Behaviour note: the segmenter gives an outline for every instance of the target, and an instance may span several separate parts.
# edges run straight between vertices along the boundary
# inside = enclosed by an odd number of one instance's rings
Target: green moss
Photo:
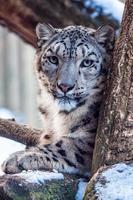
[[[15,179],[15,178],[8,181],[8,184],[6,184],[6,194],[14,200],[73,200],[75,199],[75,195],[76,193],[78,180],[77,177],[64,175],[64,179],[62,180],[56,180],[46,181],[44,184],[40,185],[28,183],[21,179]]]
[[[50,183],[45,185],[43,188],[36,191],[31,191],[30,194],[32,200],[73,200],[75,197],[75,182],[70,182],[66,184],[65,185],[64,181],[53,181],[55,182],[50,182]]]

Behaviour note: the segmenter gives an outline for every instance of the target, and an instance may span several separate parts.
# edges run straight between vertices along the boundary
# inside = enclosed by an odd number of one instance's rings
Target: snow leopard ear
[[[38,25],[37,23],[36,30],[36,34],[39,41],[43,41],[44,42],[48,40],[50,38],[56,33],[56,29],[50,25],[48,24],[43,24],[39,23]]]
[[[114,46],[115,35],[115,31],[114,30],[111,26],[107,25],[103,26],[102,26],[98,28],[94,34],[94,36],[98,43],[105,48],[107,49],[105,50],[112,50]]]

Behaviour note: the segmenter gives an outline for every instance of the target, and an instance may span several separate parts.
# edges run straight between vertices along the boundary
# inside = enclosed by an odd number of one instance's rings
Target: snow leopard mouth
[[[81,101],[81,99],[80,98],[76,99],[73,99],[66,96],[62,96],[64,97],[57,97],[55,98],[58,105],[59,105],[61,113],[62,112],[67,112],[68,113],[73,111],[79,107],[80,106],[84,105],[85,101]]]

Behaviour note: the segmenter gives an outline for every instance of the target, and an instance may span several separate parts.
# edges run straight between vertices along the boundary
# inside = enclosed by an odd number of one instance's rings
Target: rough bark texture
[[[108,78],[104,104],[101,109],[102,110],[98,129],[94,154],[92,170],[94,174],[100,166],[106,165],[110,165],[122,161],[133,161],[133,0],[127,0],[124,13],[121,27],[120,36],[117,41],[115,47],[112,66],[112,70],[109,78]]]
[[[100,118],[94,154],[92,169],[93,173],[96,172],[99,167],[104,165],[108,165],[122,161],[126,161],[133,160],[133,0],[127,0],[123,17],[120,35],[116,43],[114,53],[112,66],[111,73],[108,78],[104,104],[101,109],[102,111]]]
[[[114,163],[119,163],[121,162],[126,163],[128,162],[133,163],[133,0],[127,0],[122,21],[120,35],[116,43],[114,53],[112,65],[111,73],[108,78],[107,83],[105,94],[105,100],[101,108],[100,117],[95,146],[92,167],[92,174],[93,176],[87,187],[86,193],[84,199],[87,200],[94,200],[98,199],[103,200],[100,194],[96,194],[95,190],[97,181],[99,181],[101,176],[101,171],[97,170],[107,165],[110,170]],[[103,189],[105,186],[105,180],[100,179],[103,181]],[[133,164],[130,165],[133,167]]]
[[[71,1],[72,0],[64,0],[66,1],[58,0],[54,1],[54,0],[20,0],[0,0],[0,24],[5,25],[12,31],[16,33],[27,42],[34,46],[36,46],[36,42],[35,27],[36,26],[38,22],[46,22],[51,24],[56,27],[63,27],[67,25],[77,24],[84,25],[92,27],[97,27],[103,24],[109,24],[115,27],[116,28],[118,28],[118,23],[114,19],[110,19],[110,17],[106,16],[106,17],[101,15],[95,19],[88,15],[87,17],[84,15],[82,13]]]
[[[63,0],[56,0],[58,1],[50,0],[38,0],[34,1],[30,0],[9,0],[3,1],[5,0],[0,0],[0,18],[1,24],[3,20],[4,22],[9,29],[15,32],[20,36],[26,41],[34,46],[36,46],[35,26],[36,26],[38,22],[46,22],[51,24],[55,26],[60,26],[69,25],[74,23],[76,24],[80,23],[85,25],[89,25],[89,24],[93,26],[79,11],[79,10],[74,7],[69,0],[61,1]]]
[[[20,142],[28,146],[31,146],[37,144],[40,137],[40,134],[43,132],[40,130],[36,129],[32,129],[32,128],[25,125],[19,124],[18,124],[14,121],[10,120],[0,119],[0,136],[2,136],[7,138],[12,139],[16,141]]]

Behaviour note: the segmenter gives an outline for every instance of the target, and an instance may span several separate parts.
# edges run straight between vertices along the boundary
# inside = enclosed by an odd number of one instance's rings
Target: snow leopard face
[[[38,71],[40,74],[40,80],[47,90],[53,97],[56,103],[59,107],[60,111],[64,111],[69,112],[78,107],[87,100],[88,96],[95,94],[95,89],[99,87],[100,82],[105,75],[105,71],[107,63],[109,60],[109,52],[112,47],[114,39],[114,33],[113,29],[109,26],[104,26],[100,28],[96,31],[92,29],[87,28],[80,26],[69,26],[63,29],[56,29],[48,25],[38,24],[36,31],[39,41],[40,48],[39,53],[40,57],[38,64]]]

